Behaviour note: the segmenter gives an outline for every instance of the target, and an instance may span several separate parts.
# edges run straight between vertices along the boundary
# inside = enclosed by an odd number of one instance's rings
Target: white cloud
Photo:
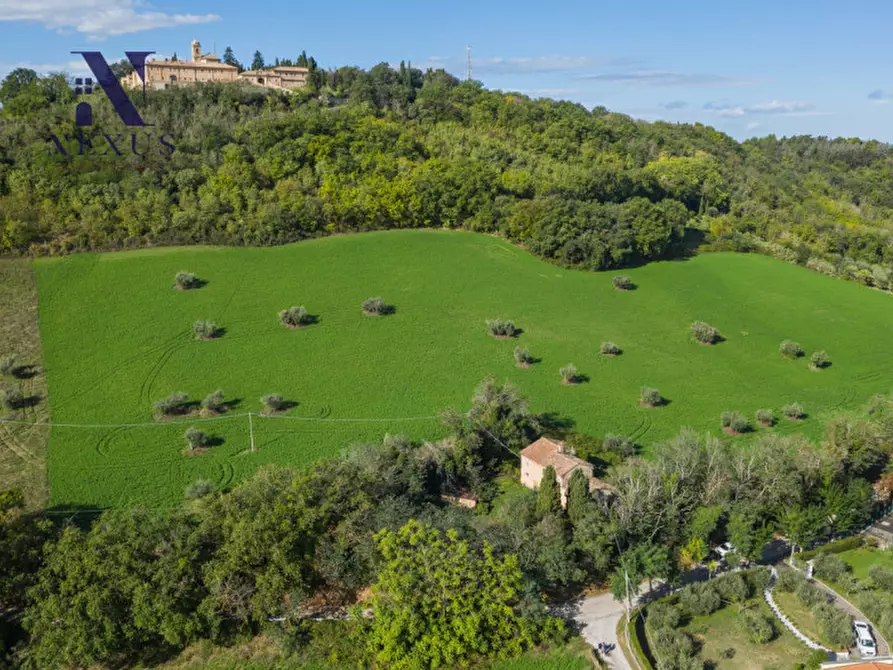
[[[73,31],[86,35],[89,40],[100,40],[109,36],[125,34],[154,29],[210,22],[220,20],[219,15],[171,14],[152,10],[139,0],[0,0],[0,21],[19,21],[36,22],[47,28],[61,32]]]
[[[721,75],[706,73],[690,73],[652,69],[639,69],[620,70],[591,74],[580,75],[579,78],[598,83],[626,85],[644,87],[712,86],[739,86],[753,83],[752,81],[732,78]]]
[[[753,130],[757,128],[761,125],[759,122],[750,122],[746,124],[746,129],[749,130]]]
[[[877,89],[868,94],[868,99],[876,104],[888,104],[893,98],[893,94],[888,94],[881,90]]]
[[[827,113],[814,111],[814,103],[802,101],[782,101],[774,100],[769,102],[750,105],[737,105],[726,102],[707,102],[702,109],[715,112],[722,117],[735,118],[753,115],[815,116],[828,114]]]
[[[479,74],[502,75],[548,73],[571,71],[589,67],[604,61],[588,57],[564,56],[559,55],[532,57],[490,57],[486,58],[476,57],[472,51],[472,76]],[[423,69],[428,67],[445,69],[464,72],[467,62],[465,58],[454,57],[432,56],[419,66]]]

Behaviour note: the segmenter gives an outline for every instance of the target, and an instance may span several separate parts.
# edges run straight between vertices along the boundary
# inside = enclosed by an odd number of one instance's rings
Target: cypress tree
[[[589,495],[587,478],[581,469],[576,469],[572,473],[568,486],[567,499],[567,512],[571,523],[575,524],[585,515],[588,504]]]
[[[559,513],[561,509],[560,492],[554,468],[550,465],[545,468],[537,494],[536,511],[539,516],[543,517],[551,514],[555,514]]]

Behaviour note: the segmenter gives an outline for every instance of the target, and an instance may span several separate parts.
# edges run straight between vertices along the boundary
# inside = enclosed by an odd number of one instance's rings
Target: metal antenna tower
[[[467,54],[467,58],[466,77],[469,82],[472,78],[471,52],[471,45],[466,47]]]

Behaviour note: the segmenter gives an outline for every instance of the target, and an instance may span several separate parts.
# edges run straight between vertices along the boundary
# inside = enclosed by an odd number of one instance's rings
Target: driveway
[[[610,593],[585,598],[575,603],[573,612],[569,612],[580,628],[581,634],[586,641],[594,647],[600,642],[613,645],[613,649],[605,659],[609,668],[615,668],[619,670],[632,670],[621,649],[617,637],[617,627],[618,623],[625,613],[623,604],[616,601]]]

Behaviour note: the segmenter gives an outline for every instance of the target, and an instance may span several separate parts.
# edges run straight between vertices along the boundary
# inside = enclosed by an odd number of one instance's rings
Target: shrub
[[[517,365],[520,367],[525,368],[530,367],[533,359],[528,350],[520,347],[515,347],[513,354]]]
[[[666,628],[673,629],[679,626],[681,618],[681,613],[677,607],[668,603],[657,602],[649,606],[647,610],[648,614],[647,619],[648,625],[653,629],[657,629]]]
[[[793,359],[801,357],[804,353],[802,347],[797,343],[790,340],[785,340],[780,343],[779,348],[780,353],[786,358]]]
[[[615,289],[620,290],[630,290],[635,287],[629,276],[623,275],[616,275],[612,277],[612,282]]]
[[[830,362],[829,358],[825,350],[815,352],[811,355],[811,359],[810,367],[814,369],[822,369],[828,366]]]
[[[893,593],[893,569],[888,568],[880,565],[873,565],[868,572],[868,576],[873,586],[877,589]]]
[[[575,384],[578,380],[577,378],[578,372],[576,368],[573,364],[568,364],[567,366],[560,368],[559,372],[563,383],[566,384]]]
[[[798,584],[794,592],[797,597],[802,603],[808,607],[813,607],[828,602],[828,595],[820,588],[814,584],[805,579]]]
[[[723,600],[734,603],[739,603],[745,601],[752,595],[751,586],[740,573],[733,573],[714,579],[713,583],[718,592]]]
[[[664,400],[658,389],[646,387],[642,387],[640,390],[640,403],[648,407],[656,407],[662,404]]]
[[[13,410],[20,409],[24,404],[24,397],[22,393],[16,389],[0,390],[0,403],[9,410]]]
[[[197,288],[201,285],[201,282],[196,275],[190,272],[180,271],[175,276],[175,285],[177,289],[182,290]]]
[[[369,298],[362,303],[363,312],[368,315],[375,316],[379,316],[388,313],[389,309],[381,297],[377,297],[373,298]]]
[[[279,319],[281,324],[291,328],[299,328],[310,323],[310,316],[306,309],[302,306],[293,306],[279,312]]]
[[[695,653],[695,646],[690,636],[683,631],[670,628],[657,628],[654,633],[654,640],[657,646],[661,651],[661,658],[672,658],[674,661],[679,658],[686,659]],[[670,665],[669,667],[681,667],[677,665]]]
[[[611,452],[616,453],[624,457],[634,456],[636,449],[634,442],[628,437],[619,435],[607,434],[602,442],[602,449]]]
[[[193,330],[197,339],[204,340],[214,339],[219,336],[219,331],[217,325],[209,321],[199,320],[194,323]]]
[[[281,410],[284,406],[284,397],[278,394],[270,394],[262,397],[261,400],[264,406],[264,413],[274,413]]]
[[[201,402],[201,408],[208,412],[219,412],[223,409],[224,395],[223,390],[217,390],[204,398]]]
[[[7,356],[0,358],[0,375],[5,376],[11,376],[14,374],[16,367],[16,356]]]
[[[600,353],[603,355],[612,356],[616,356],[620,354],[621,350],[619,346],[612,342],[603,342],[600,347]]]
[[[799,571],[789,568],[779,568],[775,588],[783,592],[794,593],[801,584],[807,581],[804,575]]]
[[[741,615],[743,620],[744,626],[750,641],[759,644],[766,644],[773,640],[776,634],[775,629],[772,623],[766,616],[755,610],[745,610]]]
[[[719,594],[712,584],[707,583],[693,585],[684,589],[680,593],[680,603],[688,615],[693,616],[703,616],[708,615],[718,610],[721,606],[721,598]]]
[[[194,427],[189,427],[184,434],[184,438],[185,438],[191,451],[197,448],[207,446],[209,442],[209,436],[201,430]]]
[[[783,414],[790,420],[798,420],[802,419],[805,415],[803,408],[798,403],[793,403],[783,407]]]
[[[748,431],[750,427],[748,420],[744,416],[737,412],[723,412],[721,416],[721,425],[727,432],[735,434],[740,434]]]
[[[186,489],[185,494],[186,498],[191,499],[197,499],[205,497],[215,491],[215,484],[209,480],[204,480],[202,479],[195,482]]]
[[[821,554],[814,559],[814,568],[815,574],[819,579],[834,582],[838,582],[848,573],[850,569],[847,563],[837,556],[830,554]]]
[[[517,330],[512,320],[504,321],[500,319],[494,319],[486,321],[489,334],[494,337],[501,338],[512,338],[517,334]]]
[[[703,344],[714,344],[720,339],[720,334],[718,330],[705,322],[697,321],[691,324],[691,332],[693,337],[699,342]]]
[[[821,634],[832,646],[841,649],[852,646],[853,641],[852,620],[849,616],[832,605],[823,603],[812,608],[812,613]]]
[[[833,541],[811,550],[800,552],[799,557],[802,560],[809,560],[821,554],[835,554],[840,553],[861,547],[865,544],[865,539],[860,535],[854,535],[849,537]]]
[[[760,409],[755,413],[755,417],[758,424],[766,427],[770,427],[774,425],[776,421],[773,410],[769,409]]]
[[[155,412],[161,415],[168,415],[175,414],[182,411],[183,407],[188,400],[188,395],[181,392],[176,392],[161,400],[154,403]]]

